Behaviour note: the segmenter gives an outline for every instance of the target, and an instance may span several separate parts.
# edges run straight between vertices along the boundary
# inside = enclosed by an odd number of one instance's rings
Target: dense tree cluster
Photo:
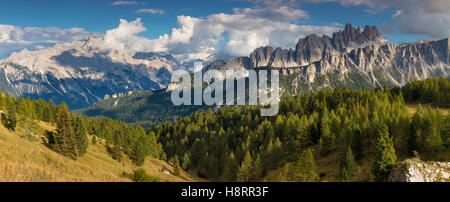
[[[129,125],[123,122],[104,118],[87,118],[71,113],[64,103],[57,107],[53,101],[32,100],[21,97],[17,99],[6,93],[0,93],[0,112],[3,125],[11,131],[17,131],[25,138],[38,141],[39,121],[47,122],[57,127],[55,132],[47,131],[45,141],[50,148],[72,159],[76,159],[86,153],[89,144],[104,144],[113,159],[121,162],[126,155],[138,166],[143,165],[147,156],[165,160],[174,166],[174,174],[181,174],[181,169],[194,171],[200,176],[212,180],[235,181],[262,181],[269,171],[280,170],[278,177],[279,181],[316,181],[321,179],[317,169],[316,160],[336,152],[339,156],[336,170],[343,181],[351,181],[357,173],[358,163],[366,157],[374,157],[372,172],[376,180],[383,180],[398,161],[398,155],[413,156],[417,151],[425,160],[449,160],[447,155],[440,155],[450,148],[450,118],[438,109],[419,105],[416,113],[411,115],[406,108],[405,99],[409,102],[431,103],[436,106],[448,107],[449,93],[449,80],[442,78],[411,82],[403,88],[383,89],[350,90],[345,88],[336,90],[324,89],[303,95],[283,98],[280,103],[279,115],[272,117],[260,117],[261,106],[229,106],[196,113],[173,122],[166,122],[153,127],[147,131],[141,126]],[[133,174],[138,178],[144,174],[139,171]]]
[[[419,102],[423,104],[426,104],[430,103],[435,106],[443,107],[448,108],[450,107],[450,80],[442,77],[438,79],[428,79],[421,81],[413,81],[407,84],[402,88],[402,92],[405,98],[405,101],[410,102]]]
[[[279,178],[283,180],[295,180],[304,181],[319,180],[315,168],[314,158],[325,157],[333,152],[338,152],[340,161],[338,169],[342,180],[349,181],[355,175],[357,162],[367,156],[375,154],[376,158],[373,167],[373,174],[378,178],[385,177],[397,160],[396,155],[412,155],[412,151],[418,151],[426,160],[438,157],[428,151],[434,151],[438,153],[449,147],[449,118],[438,109],[419,109],[413,117],[407,112],[402,89],[349,90],[344,88],[335,90],[328,89],[293,97],[285,97],[280,104],[280,113],[274,117],[260,117],[260,106],[232,107],[228,106],[204,113],[197,113],[174,122],[167,122],[152,128],[161,143],[168,158],[188,155],[190,162],[189,168],[202,177],[219,180],[261,181],[268,171],[283,168],[287,172],[281,172]],[[433,81],[439,83],[442,79]]]

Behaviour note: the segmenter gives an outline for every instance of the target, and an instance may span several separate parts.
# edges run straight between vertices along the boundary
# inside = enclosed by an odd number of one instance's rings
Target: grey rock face
[[[13,95],[17,96],[21,95],[36,98],[52,99],[57,103],[65,101],[71,109],[86,107],[102,99],[107,94],[115,94],[138,90],[157,90],[166,87],[170,81],[171,72],[181,67],[172,56],[152,53],[133,53],[114,51],[104,51],[94,45],[101,38],[95,37],[71,44],[59,44],[47,49],[36,51],[25,50],[13,54],[7,59],[0,61],[0,88],[7,90]]]
[[[249,65],[237,62],[233,59],[223,60],[210,66],[210,68],[221,69],[226,68],[231,70],[235,64],[237,68],[255,68],[262,67],[285,68],[300,68],[302,73],[295,76],[302,77],[292,81],[306,81],[310,84],[314,84],[321,74],[323,78],[319,87],[335,87],[336,80],[344,85],[351,83],[356,87],[373,87],[387,85],[403,85],[412,80],[422,79],[441,76],[448,77],[450,72],[449,45],[449,38],[438,40],[423,41],[396,45],[390,44],[374,26],[366,26],[363,31],[348,24],[344,30],[335,33],[331,36],[318,36],[313,34],[299,40],[294,51],[280,48],[274,49],[270,46],[257,48],[249,57],[240,57],[249,60]],[[288,71],[284,71],[282,75],[288,75]],[[291,82],[291,87],[299,85]],[[332,79],[328,77],[334,75]]]
[[[409,159],[397,165],[397,167],[392,171],[390,176],[387,181],[394,182],[446,182],[450,181],[450,162],[424,162],[417,159]]]

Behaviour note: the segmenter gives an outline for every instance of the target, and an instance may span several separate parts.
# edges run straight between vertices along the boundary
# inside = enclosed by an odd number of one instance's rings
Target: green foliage
[[[185,170],[187,170],[190,164],[190,162],[189,157],[187,153],[185,153],[182,160],[182,168]]]
[[[341,156],[340,173],[340,174],[342,181],[350,181],[351,179],[355,174],[355,160],[350,146],[342,152]]]
[[[79,152],[79,156],[81,156],[87,152],[88,144],[88,140],[85,127],[83,122],[81,118],[77,116],[73,116],[72,123],[72,127],[74,131],[75,137],[77,143],[77,147]]]
[[[388,129],[386,125],[382,125],[377,128],[377,133],[376,154],[376,158],[373,164],[372,171],[377,181],[381,181],[387,178],[393,168],[396,164],[397,160],[393,143],[392,138],[390,137]]]
[[[303,155],[297,162],[295,166],[296,167],[295,174],[295,179],[298,181],[307,181],[309,182],[314,181],[318,181],[319,179],[318,175],[316,172],[316,166],[313,154],[312,153],[311,149],[308,149]]]
[[[393,149],[406,154],[409,147],[407,143],[411,136],[411,129],[414,122],[407,111],[401,90],[397,89],[359,90],[344,89],[325,89],[299,96],[281,98],[279,114],[274,117],[259,117],[261,106],[225,106],[215,111],[199,112],[172,122],[166,122],[151,128],[169,159],[175,156],[183,157],[186,153],[189,157],[190,163],[189,169],[196,170],[199,176],[214,180],[241,181],[255,181],[266,175],[269,171],[277,169],[287,162],[295,162],[299,151],[315,148],[324,157],[333,152],[348,150],[349,145],[355,162],[367,157],[376,151],[377,133],[377,124],[385,124],[392,138],[396,143]],[[430,155],[429,159],[441,152],[443,147],[448,147],[448,118],[440,113],[422,113],[417,115],[420,123],[428,123],[417,128],[417,150],[421,153],[427,153],[426,149],[435,148],[435,154]],[[247,153],[251,156],[252,162],[256,160],[259,154],[262,164],[262,177],[256,177],[249,174],[254,163],[250,163]],[[230,160],[230,152],[235,156]],[[335,169],[340,171],[340,166]],[[430,132],[421,132],[425,130]]]
[[[67,105],[64,103],[62,103],[58,110],[56,125],[57,128],[56,131],[54,150],[72,159],[76,160],[78,156],[78,149],[73,128],[72,129],[71,117],[68,111]]]
[[[442,77],[438,79],[428,79],[421,81],[413,81],[405,85],[401,90],[404,96],[406,102],[419,102],[423,104],[431,103],[432,105],[441,107],[450,108],[450,80]]]
[[[133,173],[128,175],[129,178],[135,182],[160,182],[160,179],[155,177],[153,177],[149,175],[145,172],[146,171],[142,169],[138,169],[134,171],[133,172]]]

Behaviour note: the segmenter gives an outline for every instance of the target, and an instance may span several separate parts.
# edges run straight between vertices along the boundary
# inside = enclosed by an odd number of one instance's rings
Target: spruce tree
[[[134,164],[138,166],[142,166],[144,164],[146,155],[145,150],[145,146],[141,141],[137,141],[135,144],[135,146],[133,148],[132,153],[130,157]]]
[[[42,112],[42,121],[47,122],[51,122],[51,113],[50,108],[46,103],[43,107]]]
[[[189,157],[187,153],[184,153],[182,161],[182,166],[183,170],[187,170],[190,164],[190,162]]]
[[[119,162],[123,161],[122,160],[122,142],[121,135],[120,133],[116,133],[113,138],[113,146],[111,150],[111,154],[113,159]]]
[[[377,181],[381,181],[387,178],[391,171],[394,167],[396,165],[397,159],[392,139],[389,134],[387,126],[383,124],[377,128],[377,140],[376,147],[375,160],[372,167],[372,171]]]
[[[237,176],[237,180],[241,182],[247,182],[251,181],[252,177],[253,164],[252,159],[250,152],[247,151],[243,161],[241,164],[241,165],[238,170]]]
[[[317,181],[320,179],[319,178],[316,172],[316,166],[314,158],[311,149],[308,149],[301,158],[297,161],[296,166],[296,180],[301,181]]]
[[[348,181],[354,176],[355,172],[355,160],[350,147],[347,147],[343,153],[341,157],[340,172],[341,177],[342,181]]]
[[[63,102],[59,108],[56,121],[56,128],[55,144],[54,149],[61,154],[70,158],[76,160],[78,156],[78,151],[77,144],[73,130],[72,126],[70,113],[69,113],[67,105]]]
[[[88,141],[85,127],[81,118],[77,116],[74,116],[72,120],[72,126],[74,130],[75,138],[77,142],[78,152],[79,150],[79,156],[81,156],[87,152],[88,145]]]

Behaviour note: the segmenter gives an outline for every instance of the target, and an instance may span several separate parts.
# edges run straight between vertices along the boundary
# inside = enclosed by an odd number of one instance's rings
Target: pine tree
[[[145,146],[142,141],[137,141],[135,144],[134,149],[133,147],[132,153],[130,157],[134,164],[138,166],[142,166],[144,164],[146,155],[145,150]]]
[[[235,156],[233,152],[232,151],[227,159],[226,163],[223,170],[223,174],[222,178],[226,181],[235,181],[236,179],[236,172],[238,168],[237,162],[236,161]]]
[[[88,145],[88,141],[85,127],[81,118],[77,116],[74,116],[72,120],[72,126],[74,130],[75,138],[77,142],[78,152],[79,150],[79,156],[80,156],[84,155],[87,151]]]
[[[343,153],[341,157],[341,161],[340,168],[341,177],[342,181],[348,181],[354,176],[355,172],[355,160],[350,147],[347,147],[347,148]]]
[[[363,135],[360,130],[358,126],[356,130],[355,130],[353,142],[353,147],[355,160],[358,161],[362,159],[364,154]]]
[[[46,103],[43,107],[42,112],[42,121],[47,122],[51,122],[51,113],[50,108]]]
[[[252,158],[250,152],[247,151],[247,152],[241,165],[238,170],[237,176],[237,180],[241,182],[247,182],[251,181],[252,177],[252,172],[253,168],[252,167],[253,163],[252,162]]]
[[[70,114],[69,114],[67,105],[63,102],[59,108],[57,117],[56,122],[57,131],[55,139],[55,144],[54,149],[63,155],[76,160],[78,156],[78,152],[77,143],[73,132]]]
[[[372,171],[377,181],[381,181],[387,178],[393,168],[396,164],[397,159],[392,139],[389,134],[387,126],[383,124],[377,128],[377,137],[378,135],[376,146],[376,152],[375,156],[376,158],[373,164]]]
[[[316,166],[314,158],[311,149],[308,149],[302,157],[297,161],[296,166],[296,180],[301,181],[315,181],[319,180],[319,178],[316,172]]]
[[[113,138],[113,146],[111,150],[111,154],[113,159],[119,162],[123,161],[122,160],[122,142],[121,135],[119,132],[115,134]]]
[[[190,164],[190,162],[189,157],[187,153],[184,153],[182,162],[182,166],[183,170],[187,170]]]
[[[264,173],[264,167],[259,154],[258,154],[256,159],[253,161],[252,172],[252,180],[257,180],[262,177],[263,177]]]

